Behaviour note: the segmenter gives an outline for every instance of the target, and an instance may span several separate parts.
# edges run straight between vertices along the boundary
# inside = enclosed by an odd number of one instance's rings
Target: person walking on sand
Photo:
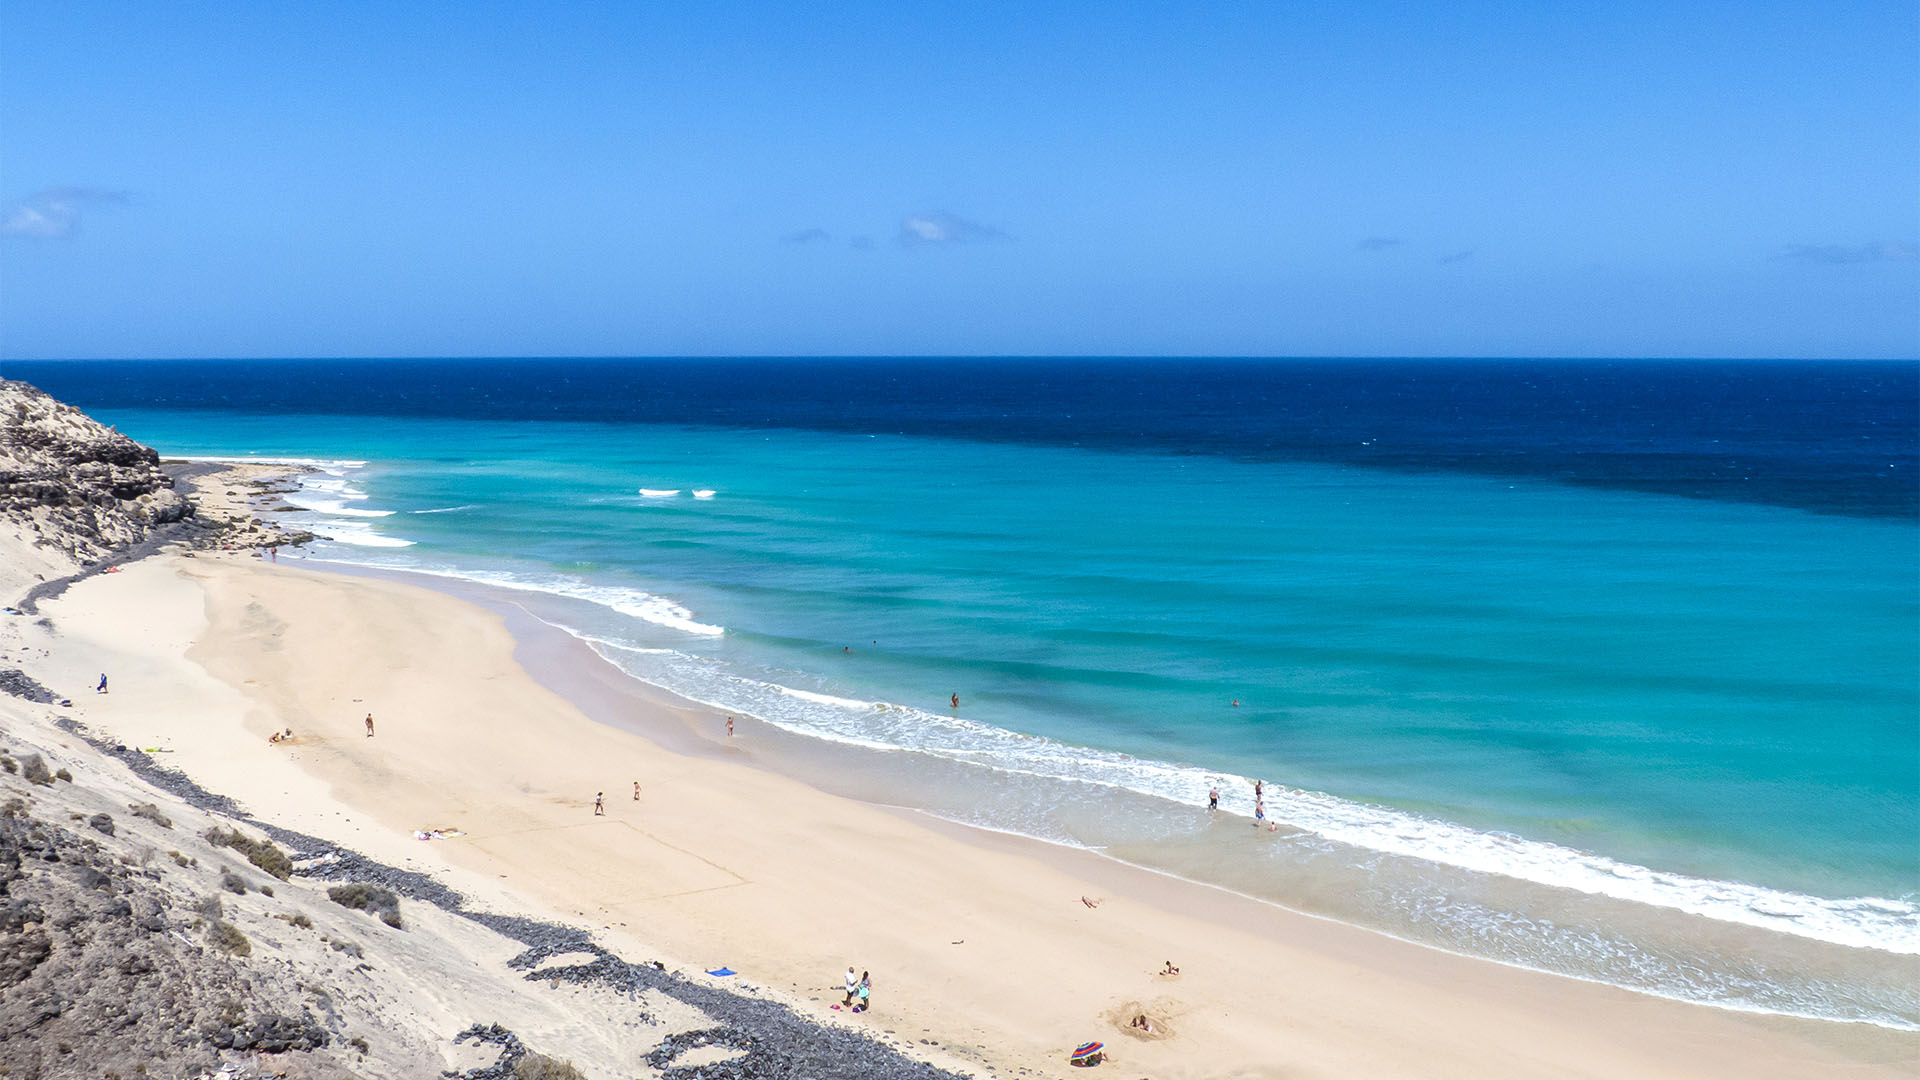
[[[633,801],[640,801],[641,787],[640,782],[636,780],[633,784]]]
[[[374,737],[375,729],[373,714],[370,711],[366,716],[364,723],[365,725],[365,733],[366,737]]]
[[[604,792],[598,792],[595,797],[593,810],[595,816],[604,816],[605,812],[604,803]]]
[[[843,1001],[843,1005],[851,1006],[859,989],[859,980],[856,976],[853,967],[849,965],[845,977],[845,997]]]
[[[100,676],[96,688],[96,693],[108,693],[108,678],[107,674],[103,672]]]

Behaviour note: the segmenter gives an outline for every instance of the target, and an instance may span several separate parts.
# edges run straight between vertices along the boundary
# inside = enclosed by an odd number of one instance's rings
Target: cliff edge
[[[158,453],[25,383],[0,379],[0,529],[26,543],[19,562],[0,570],[0,585],[10,599],[38,582],[70,575],[114,553],[149,538],[159,527],[191,517],[194,509],[160,468]]]

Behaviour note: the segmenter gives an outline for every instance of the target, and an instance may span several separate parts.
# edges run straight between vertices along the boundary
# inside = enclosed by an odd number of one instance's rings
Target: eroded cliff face
[[[25,383],[0,379],[0,522],[41,548],[48,548],[84,565],[116,549],[143,540],[156,527],[191,515],[194,511],[159,468],[159,454]]]

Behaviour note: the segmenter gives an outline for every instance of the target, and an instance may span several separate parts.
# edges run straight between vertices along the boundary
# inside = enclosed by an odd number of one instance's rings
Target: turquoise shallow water
[[[574,630],[635,676],[806,736],[912,753],[922,804],[949,816],[1086,846],[1459,950],[1722,1004],[1906,1025],[1920,1022],[1910,957],[1920,951],[1919,532],[1911,519],[1823,516],[1792,509],[1452,474],[978,443],[932,437],[617,424],[94,410],[165,454],[303,456],[336,462],[301,494],[322,557],[456,575],[523,591],[541,616]],[[1253,777],[1272,785],[1268,809],[1287,831],[1222,867],[1220,839],[1193,810],[1217,782],[1230,810],[1249,814]]]

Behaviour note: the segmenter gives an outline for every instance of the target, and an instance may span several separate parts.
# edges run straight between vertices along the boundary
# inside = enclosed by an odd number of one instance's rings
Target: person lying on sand
[[[1100,898],[1093,898],[1083,895],[1080,899],[1083,904],[1089,908],[1097,908],[1102,901]]]
[[[1169,959],[1158,974],[1165,976],[1178,976],[1180,972],[1179,968],[1174,965]]]
[[[1128,1027],[1140,1030],[1150,1034],[1153,1033],[1154,1029],[1148,1017],[1143,1014],[1137,1014],[1130,1022]]]

